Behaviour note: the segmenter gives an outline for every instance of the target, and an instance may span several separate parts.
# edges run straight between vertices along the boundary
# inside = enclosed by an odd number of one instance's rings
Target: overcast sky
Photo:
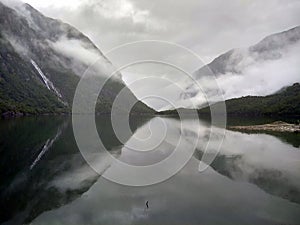
[[[242,75],[238,74],[227,73],[222,77],[217,79],[217,85],[221,90],[226,99],[248,95],[269,95],[287,86],[299,81],[299,57],[300,41],[296,46],[288,47],[289,40],[283,40],[286,46],[280,53],[281,57],[276,60],[269,60],[255,61],[252,56],[248,54],[247,48],[257,43],[268,35],[287,30],[300,25],[300,0],[62,0],[21,0],[30,4],[47,16],[60,19],[74,26],[86,35],[93,41],[112,63],[116,68],[121,68],[122,78],[137,97],[156,109],[165,109],[166,103],[163,98],[175,103],[177,107],[196,107],[182,98],[188,87],[196,88],[194,80],[186,79],[191,74],[221,54],[233,48],[240,48],[233,57],[243,55],[244,63],[256,62],[243,68]],[[67,40],[59,40],[58,49],[62,49],[69,45],[71,50],[81,56],[86,57],[74,42]],[[205,102],[203,92],[197,86],[196,90],[192,89],[192,93],[197,93],[191,102],[199,106]],[[165,42],[145,42],[124,46],[116,51],[108,52],[112,49],[130,42],[142,41],[143,40],[157,40]],[[141,63],[141,60],[154,59],[156,63]],[[198,55],[202,62],[192,54],[186,48],[192,50]],[[145,100],[144,96],[159,96],[160,97]],[[138,63],[123,69],[123,65],[130,64],[134,62]],[[185,48],[181,48],[176,45],[170,45],[166,42],[179,44]],[[195,83],[211,84],[207,80]],[[10,3],[17,0],[0,0]],[[174,65],[181,69],[173,69],[171,65]],[[165,62],[167,66],[157,62]],[[139,80],[148,85],[142,85]]]
[[[267,35],[285,30],[295,26],[300,25],[300,0],[193,0],[95,0],[24,0],[48,16],[60,19],[71,24],[90,37],[101,50],[105,52],[119,45],[129,42],[152,39],[173,42],[180,44],[192,50],[198,54],[203,61],[207,63],[220,54],[232,48],[241,47],[246,47],[256,43]]]

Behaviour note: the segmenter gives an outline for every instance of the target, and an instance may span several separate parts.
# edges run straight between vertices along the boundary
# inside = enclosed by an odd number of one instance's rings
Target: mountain
[[[225,101],[227,115],[232,116],[295,116],[300,116],[300,83],[296,83],[293,85],[285,88],[274,94],[266,96],[250,96],[232,99]],[[205,107],[207,108],[198,109],[198,113],[202,115],[210,115],[210,107]],[[169,110],[158,113],[164,115],[177,115],[176,110]],[[183,113],[187,114],[192,111],[189,109],[183,109],[179,109]]]
[[[206,75],[207,67],[217,76],[226,75],[224,74],[229,73],[242,74],[245,69],[250,66],[254,64],[262,61],[273,60],[277,60],[284,57],[285,52],[289,50],[289,48],[296,44],[300,41],[300,25],[289,30],[278,33],[268,36],[258,43],[248,48],[241,48],[233,49],[219,56],[206,66],[200,69],[194,74],[195,78],[199,78]]]
[[[300,56],[299,58],[300,42],[300,25],[291,29],[268,36],[256,44],[250,47],[233,49],[221,55],[205,66],[196,71],[193,76],[197,82],[189,82],[180,97],[180,101],[185,100],[192,100],[199,108],[205,106],[203,99],[203,94],[199,89],[198,84],[203,87],[208,97],[213,99],[217,90],[222,90],[225,99],[230,99],[250,95],[266,96],[271,94],[285,86],[289,86],[296,82],[300,82],[299,70]],[[209,85],[215,83],[210,81],[215,79],[218,84],[219,88],[214,85]],[[192,108],[187,105],[186,108]]]
[[[12,7],[9,7],[0,2],[0,114],[10,112],[13,114],[17,112],[37,114],[42,113],[55,113],[70,112],[76,87],[82,75],[90,65],[97,59],[101,60],[102,66],[97,73],[104,78],[108,77],[114,70],[113,66],[109,61],[93,43],[83,34],[71,26],[58,20],[47,18],[28,4],[18,4]],[[137,100],[130,90],[126,87],[122,80],[120,74],[116,74],[114,78],[108,81],[100,94],[97,109],[98,113],[109,113],[112,107],[112,103],[119,92],[124,89],[128,99],[133,99],[138,102],[135,106],[132,112],[153,112],[153,110]]]
[[[276,116],[287,115],[296,116],[300,116],[300,84],[298,83],[288,87],[284,90],[272,95],[261,97],[263,96],[249,96],[225,101],[226,106],[227,110],[227,114],[232,115],[262,115],[267,116],[271,115]]]

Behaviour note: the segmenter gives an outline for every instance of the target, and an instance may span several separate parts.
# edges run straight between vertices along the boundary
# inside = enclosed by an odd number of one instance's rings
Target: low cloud
[[[100,56],[99,52],[95,49],[90,49],[86,48],[80,40],[73,39],[69,39],[65,37],[61,37],[57,42],[50,42],[54,50],[63,54],[68,57],[75,59],[84,63],[88,65],[96,61]]]
[[[199,54],[202,60],[208,63],[216,56],[230,49],[240,47],[248,46],[258,41],[263,37],[272,33],[278,32],[300,24],[300,18],[298,15],[300,8],[300,2],[297,0],[267,0],[263,1],[257,0],[235,0],[231,1],[215,0],[208,1],[200,0],[188,0],[184,1],[178,0],[148,1],[150,0],[75,0],[63,3],[59,0],[46,1],[34,0],[24,0],[40,10],[47,15],[52,17],[61,19],[73,25],[86,34],[99,46],[101,50],[106,51],[124,43],[148,39],[155,39],[173,42],[184,45]]]
[[[238,71],[236,72],[229,72],[219,75],[215,78],[211,76],[202,76],[197,82],[200,87],[204,87],[205,93],[203,93],[197,85],[192,83],[187,88],[187,96],[193,98],[190,100],[200,107],[207,103],[205,97],[208,97],[211,101],[215,101],[218,99],[216,83],[217,82],[219,88],[225,99],[230,99],[245,96],[264,96],[273,94],[283,88],[291,85],[300,81],[300,69],[299,71],[300,59],[299,53],[300,51],[300,41],[277,51],[272,47],[270,52],[259,54],[250,53],[249,49],[235,50],[236,53],[232,54],[226,65],[226,69],[230,71]],[[189,105],[182,101],[185,107],[193,107]]]

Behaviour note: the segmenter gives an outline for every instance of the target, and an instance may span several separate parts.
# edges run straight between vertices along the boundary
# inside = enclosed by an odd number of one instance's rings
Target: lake
[[[170,157],[180,140],[179,151],[184,152],[196,146],[192,156],[179,172],[162,182],[144,187],[134,187],[117,184],[104,178],[106,174],[110,174],[115,165],[99,154],[92,159],[102,170],[101,174],[95,172],[87,163],[78,148],[74,138],[71,118],[60,116],[43,116],[0,121],[0,166],[1,172],[0,195],[0,224],[79,224],[222,224],[300,224],[300,135],[291,133],[244,133],[217,128],[212,136],[210,122],[206,120],[195,121],[187,119],[182,121],[175,118],[161,117],[134,117],[130,119],[131,132],[123,136],[125,143],[116,138],[108,116],[97,116],[96,121],[98,132],[105,147],[113,157],[124,163],[138,167],[156,164]],[[199,164],[206,151],[206,147],[209,142],[222,144],[220,149],[210,149],[209,153],[217,155],[207,169],[199,172]],[[124,181],[134,175],[129,173],[125,175]],[[238,124],[235,119],[229,123]],[[149,208],[144,204],[149,201]],[[91,134],[85,133],[87,139]]]

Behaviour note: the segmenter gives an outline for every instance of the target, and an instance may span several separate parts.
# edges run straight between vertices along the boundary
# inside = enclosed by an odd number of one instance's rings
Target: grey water
[[[180,120],[175,118],[159,117],[150,118],[137,117],[130,120],[131,131],[123,144],[116,136],[107,116],[97,116],[96,122],[99,135],[107,150],[116,158],[122,162],[136,166],[152,165],[166,159],[171,155],[178,144],[178,140],[182,140],[181,152],[195,144],[195,152],[191,158],[178,173],[163,182],[145,187],[133,187],[117,184],[104,178],[103,174],[109,172],[113,165],[105,166],[102,174],[95,172],[86,162],[78,148],[74,138],[71,117],[49,117],[43,116],[0,121],[0,169],[1,173],[0,192],[0,224],[96,224],[242,224],[300,224],[300,134],[272,133],[244,133],[216,128],[215,134],[211,136],[211,126],[208,121]],[[216,157],[205,171],[199,172],[199,164],[205,152],[208,142],[219,142],[223,141],[220,149],[215,149]],[[102,157],[95,159],[98,164],[108,164]],[[144,151],[146,146],[156,146],[150,151]],[[135,146],[135,151],[126,146]],[[144,140],[144,142],[137,141],[137,137]],[[145,204],[148,200],[149,209]]]

